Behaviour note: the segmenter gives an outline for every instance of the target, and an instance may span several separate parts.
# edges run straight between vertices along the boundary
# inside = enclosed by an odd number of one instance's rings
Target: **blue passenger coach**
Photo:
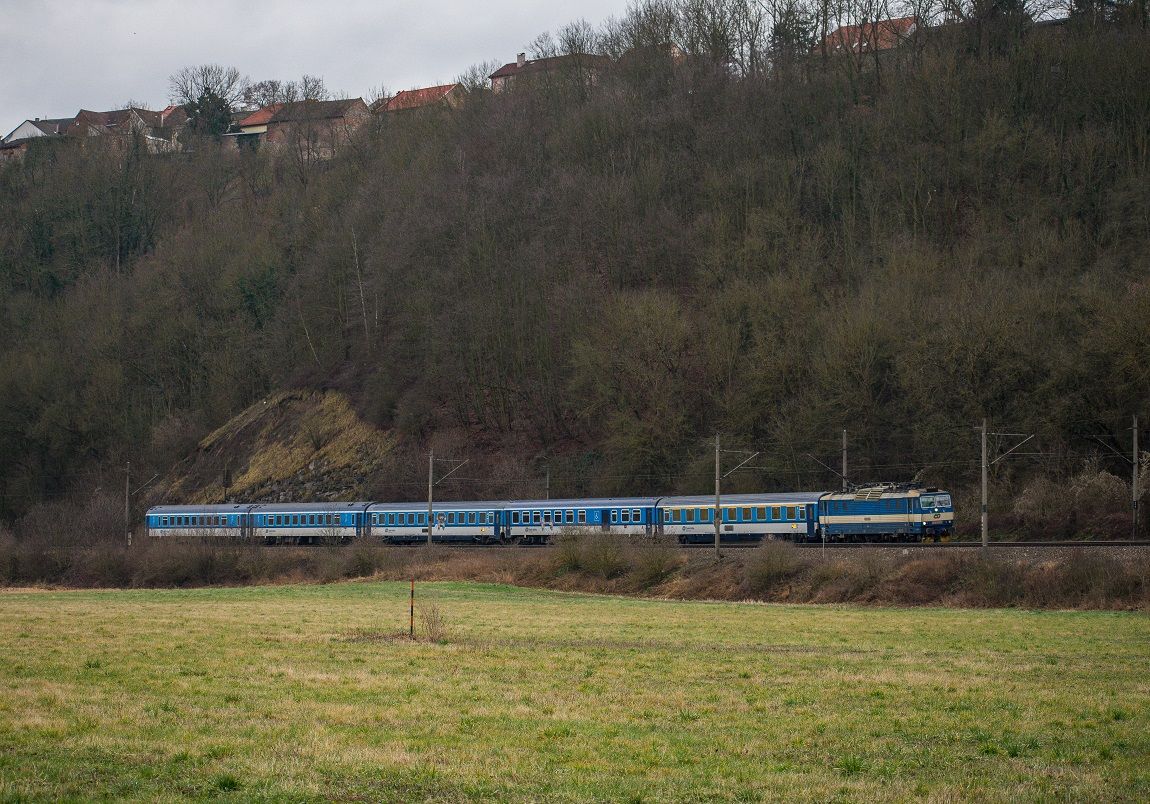
[[[743,542],[770,539],[804,540],[814,534],[817,517],[817,504],[822,492],[795,492],[791,493],[728,495],[721,497],[720,538],[722,542]],[[664,497],[659,501],[658,511],[663,533],[674,536],[682,544],[711,542],[714,538],[714,522],[715,500],[713,496]]]

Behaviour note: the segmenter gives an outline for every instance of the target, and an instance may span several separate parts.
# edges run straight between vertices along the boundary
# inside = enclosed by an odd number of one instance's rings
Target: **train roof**
[[[307,503],[261,503],[252,506],[252,510],[260,512],[291,513],[347,511],[361,511],[371,504],[367,501],[347,502],[317,502]]]
[[[371,503],[365,502],[317,502],[308,503],[262,503],[183,505],[157,506],[149,509],[148,513],[152,515],[185,514],[202,513],[206,514],[264,512],[289,513],[305,513],[362,510]]]
[[[720,495],[720,501],[722,505],[745,505],[749,506],[762,505],[793,504],[811,503],[817,502],[826,492],[790,492],[788,493],[741,494]],[[662,507],[689,506],[708,506],[713,507],[715,503],[715,495],[695,495],[693,496],[664,497],[659,504]]]
[[[868,500],[887,499],[919,496],[925,493],[950,493],[942,489],[931,487],[930,488],[914,485],[883,485],[859,488],[852,491],[828,494],[824,499],[833,500]]]
[[[434,500],[432,506],[433,510],[501,510],[506,506],[506,501],[468,501]],[[427,511],[427,501],[397,502],[377,502],[369,504],[367,510],[372,512],[387,511]]]
[[[623,507],[651,507],[657,504],[660,498],[656,497],[626,497],[622,498],[580,498],[508,501],[504,506],[508,509],[563,508],[600,508]]]
[[[218,514],[223,513],[246,513],[254,507],[252,503],[243,503],[239,504],[218,504],[196,505],[169,505],[155,506],[148,509],[148,515],[158,515],[202,513]]]

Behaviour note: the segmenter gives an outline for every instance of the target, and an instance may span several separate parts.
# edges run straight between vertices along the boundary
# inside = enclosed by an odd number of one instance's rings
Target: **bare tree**
[[[184,67],[169,77],[170,98],[173,103],[192,104],[197,102],[206,95],[217,97],[234,109],[242,103],[250,81],[234,67],[226,67],[216,64],[206,64],[196,66]]]

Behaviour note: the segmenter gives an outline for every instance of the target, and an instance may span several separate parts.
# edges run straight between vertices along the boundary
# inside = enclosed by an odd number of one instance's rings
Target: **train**
[[[431,539],[436,543],[547,545],[563,534],[613,533],[625,536],[674,539],[684,545],[710,543],[714,541],[716,509],[720,511],[719,533],[722,544],[782,540],[797,542],[870,542],[941,541],[953,534],[954,522],[953,499],[948,491],[911,484],[883,484],[841,492],[826,491],[724,495],[716,506],[715,496],[694,496],[440,502],[431,505]],[[394,544],[427,543],[429,510],[425,502],[349,502],[279,503],[156,506],[148,510],[144,523],[149,537],[214,536],[271,544],[316,544],[371,539]]]

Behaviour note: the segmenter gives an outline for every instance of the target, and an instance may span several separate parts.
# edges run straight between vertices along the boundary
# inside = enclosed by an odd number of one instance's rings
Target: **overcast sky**
[[[212,62],[236,67],[254,80],[269,78],[294,79],[305,73],[322,76],[331,91],[359,97],[382,85],[390,91],[449,82],[471,65],[494,59],[510,61],[540,33],[582,17],[595,24],[625,10],[626,0],[485,0],[422,0],[413,3],[390,0],[0,0],[0,137],[28,118],[73,116],[80,108],[101,111],[120,107],[130,99],[158,109],[168,104],[168,76],[183,66]]]

